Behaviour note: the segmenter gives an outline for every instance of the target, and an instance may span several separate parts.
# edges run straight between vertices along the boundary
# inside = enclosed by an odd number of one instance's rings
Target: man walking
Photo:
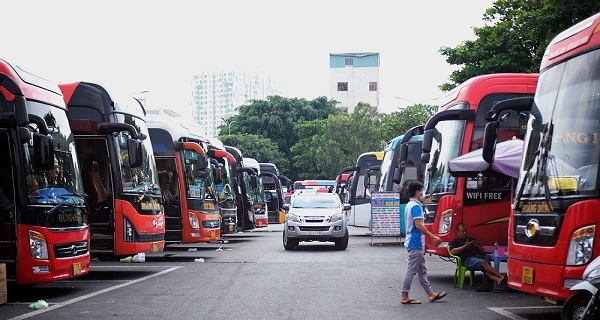
[[[423,207],[421,201],[423,194],[423,184],[417,181],[409,182],[408,189],[410,199],[405,209],[406,231],[406,245],[408,253],[408,257],[407,268],[403,279],[401,304],[421,304],[421,302],[409,297],[410,288],[415,275],[417,275],[421,286],[426,292],[430,302],[434,302],[441,299],[448,294],[444,291],[437,293],[433,291],[428,279],[424,253],[424,236],[431,238],[438,246],[441,242],[441,239],[427,230],[424,225],[423,214]]]

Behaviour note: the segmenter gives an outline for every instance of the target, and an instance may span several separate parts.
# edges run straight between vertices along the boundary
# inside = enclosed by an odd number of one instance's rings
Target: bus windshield
[[[427,165],[427,169],[424,176],[426,194],[455,193],[454,177],[451,176],[447,165],[449,161],[459,156],[462,145],[463,135],[465,128],[466,120],[451,120],[439,122],[436,126],[432,144],[430,161]]]
[[[183,159],[185,166],[184,171],[185,178],[185,182],[187,193],[188,198],[193,198],[203,200],[206,196],[206,176],[202,178],[199,174],[199,170],[198,166],[199,158],[204,156],[193,150],[183,150]]]
[[[597,184],[599,151],[600,101],[600,49],[569,60],[546,71],[540,76],[538,88],[529,121],[529,126],[525,144],[525,154],[521,168],[523,170],[516,190],[520,190],[523,183],[522,195],[545,197],[553,197],[563,195],[597,196]]]
[[[27,103],[28,112],[42,117],[45,121],[49,129],[53,139],[54,155],[54,167],[48,171],[36,171],[30,166],[26,166],[27,174],[26,180],[27,182],[28,204],[56,204],[60,203],[81,205],[84,204],[82,180],[78,173],[80,169],[75,146],[74,137],[70,129],[67,116],[64,110],[35,102],[29,101]],[[29,159],[25,163],[31,163],[35,152],[31,144],[27,144],[27,152]]]
[[[142,165],[132,169],[129,164],[129,157],[127,144],[127,140],[130,136],[129,132],[125,131],[121,131],[116,137],[119,150],[119,159],[122,175],[123,191],[130,193],[140,193],[149,192],[155,194],[160,194],[157,171],[152,150],[152,145],[146,123],[142,120],[129,115],[118,114],[119,122],[130,124],[134,126],[140,133],[145,134],[147,138],[142,141]]]
[[[380,191],[387,191],[385,190],[381,190],[385,188],[393,178],[395,166],[394,162],[395,158],[396,149],[391,149],[393,142],[386,146],[383,160],[381,164],[380,170]],[[395,184],[393,190],[386,190],[388,191],[392,191],[396,190],[399,186]]]

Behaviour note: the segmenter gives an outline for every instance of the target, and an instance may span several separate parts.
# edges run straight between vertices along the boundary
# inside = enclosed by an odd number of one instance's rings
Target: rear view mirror
[[[54,169],[54,154],[53,141],[52,136],[35,133],[33,135],[34,163],[34,168],[38,171],[48,171]]]
[[[250,186],[254,189],[256,189],[258,186],[258,180],[256,176],[252,175],[251,177],[250,175]]]
[[[138,140],[127,138],[127,144],[128,152],[129,164],[131,168],[140,167],[143,163],[142,149],[141,142]]]

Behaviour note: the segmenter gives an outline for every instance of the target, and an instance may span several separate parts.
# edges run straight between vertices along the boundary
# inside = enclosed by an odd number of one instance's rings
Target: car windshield
[[[297,208],[339,208],[340,206],[339,202],[335,197],[312,195],[305,196],[298,196],[294,201],[292,207]]]

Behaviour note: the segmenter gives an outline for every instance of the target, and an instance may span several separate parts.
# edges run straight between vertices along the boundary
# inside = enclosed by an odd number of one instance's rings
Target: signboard
[[[371,197],[371,232],[372,236],[388,236],[401,237],[400,202],[400,194],[396,192],[374,192]]]

